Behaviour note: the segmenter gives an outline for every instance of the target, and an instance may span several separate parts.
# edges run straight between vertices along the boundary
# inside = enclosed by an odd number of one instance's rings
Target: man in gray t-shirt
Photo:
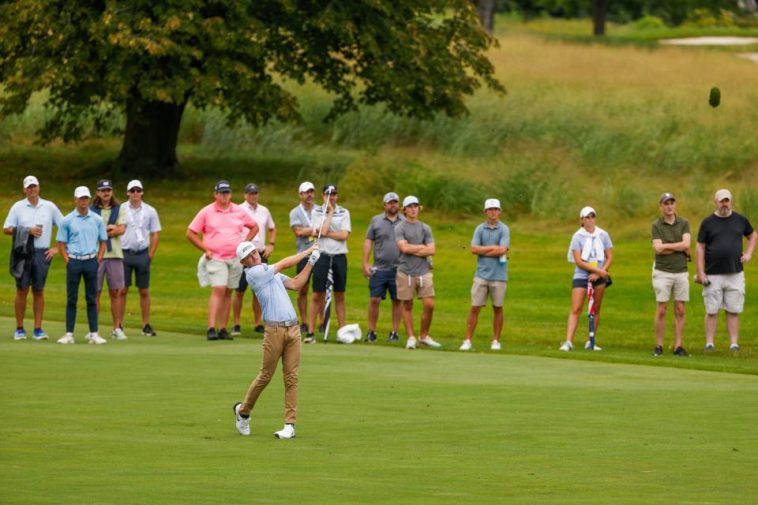
[[[369,281],[370,298],[368,310],[368,330],[365,340],[370,343],[376,340],[376,327],[379,314],[379,304],[389,291],[392,304],[392,330],[389,335],[389,342],[399,341],[398,330],[402,312],[400,301],[397,297],[396,279],[397,263],[400,254],[395,237],[395,228],[402,220],[399,214],[399,196],[393,192],[388,192],[383,199],[385,212],[373,217],[370,223],[364,240],[363,257],[363,274]],[[368,262],[373,248],[373,266]]]
[[[430,337],[428,333],[431,324],[434,306],[434,293],[433,278],[431,270],[431,258],[437,252],[430,226],[419,221],[418,216],[421,210],[418,198],[414,196],[407,196],[403,201],[403,212],[406,219],[395,227],[396,239],[400,253],[396,278],[397,294],[403,305],[403,318],[408,337],[406,349],[415,349],[417,341],[413,327],[413,299],[415,295],[422,300],[423,308],[420,332],[418,342],[433,348],[438,348],[442,346]]]
[[[290,211],[290,226],[296,238],[296,250],[298,253],[308,249],[313,244],[315,239],[314,230],[312,224],[312,213],[314,206],[314,196],[315,186],[310,182],[306,181],[300,184],[299,191],[300,203]],[[307,332],[308,312],[308,293],[309,283],[306,282],[298,291],[297,301],[298,309],[300,316],[300,326],[301,332]],[[307,258],[298,263],[296,267],[296,272],[300,274],[307,262]]]

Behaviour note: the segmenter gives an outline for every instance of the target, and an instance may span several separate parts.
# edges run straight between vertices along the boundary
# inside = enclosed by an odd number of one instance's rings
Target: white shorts
[[[217,287],[224,286],[231,289],[236,289],[239,285],[240,280],[243,270],[242,264],[236,259],[223,260],[213,259],[209,259],[206,263],[206,268],[211,287]]]
[[[687,272],[679,273],[672,273],[659,270],[653,268],[652,278],[652,282],[656,297],[656,301],[660,303],[665,303],[670,301],[672,294],[675,301],[680,301],[685,302],[689,301],[689,281]]]
[[[744,271],[733,274],[711,275],[706,276],[710,282],[709,286],[704,287],[703,292],[706,313],[711,315],[717,314],[721,308],[730,313],[738,314],[743,312],[745,289],[745,280]]]

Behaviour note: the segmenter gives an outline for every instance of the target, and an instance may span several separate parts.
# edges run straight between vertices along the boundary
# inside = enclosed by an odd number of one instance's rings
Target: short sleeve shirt
[[[259,230],[257,234],[253,237],[252,242],[259,251],[264,249],[266,244],[266,231],[275,228],[274,221],[268,207],[258,204],[255,208],[246,201],[239,206],[251,215],[258,225]]]
[[[661,240],[663,244],[681,242],[684,234],[689,234],[690,230],[689,221],[676,215],[674,223],[669,224],[661,217],[652,224],[651,234],[652,240]],[[654,269],[671,273],[683,273],[688,271],[687,264],[687,255],[682,251],[677,251],[671,254],[663,255],[655,255]]]
[[[413,245],[426,245],[434,243],[434,241],[431,228],[426,224],[419,221],[412,223],[407,221],[403,221],[395,227],[395,234],[397,242],[404,240]],[[420,276],[425,274],[430,270],[427,258],[413,255],[405,254],[401,252],[398,261],[398,271],[410,276]]]
[[[334,211],[330,222],[329,231],[344,231],[351,232],[351,221],[349,211],[343,207],[337,205]],[[348,251],[346,240],[338,240],[331,238],[322,236],[319,240],[320,251],[329,255],[346,254]],[[325,215],[322,207],[315,207],[312,214],[313,227],[317,229],[325,219]]]
[[[123,249],[134,251],[141,251],[149,247],[151,234],[160,232],[162,228],[160,222],[157,212],[153,207],[142,201],[139,207],[132,207],[129,202],[121,205],[121,209],[126,209],[126,231],[121,237],[121,245]]]
[[[90,210],[86,215],[82,215],[76,209],[65,216],[59,229],[57,234],[56,241],[66,243],[66,250],[69,255],[78,256],[84,256],[98,253],[99,242],[107,240],[107,236],[103,219],[98,215]]]
[[[53,202],[40,198],[35,206],[26,198],[15,203],[11,208],[3,226],[4,228],[33,227],[40,224],[43,226],[42,230],[42,234],[34,239],[34,247],[40,249],[49,249],[52,238],[52,231],[53,223],[56,227],[60,228],[64,216]]]
[[[733,212],[728,218],[722,218],[712,214],[703,220],[700,227],[697,242],[705,244],[705,273],[713,275],[738,273],[743,271],[743,266],[740,260],[743,249],[743,237],[748,237],[755,231],[746,216]]]
[[[105,259],[122,259],[124,258],[121,242],[121,236],[116,237],[110,237],[111,250],[106,252],[104,256]],[[122,225],[127,225],[126,205],[122,204],[119,208],[119,213],[115,224]],[[102,209],[100,217],[101,217],[106,226],[109,220],[112,209]]]
[[[203,234],[203,244],[210,250],[212,259],[225,260],[236,258],[236,247],[241,241],[246,229],[252,229],[256,224],[255,220],[245,211],[235,204],[232,203],[224,210],[214,202],[200,210],[189,226],[190,231]]]
[[[309,211],[304,208],[301,203],[290,211],[290,226],[292,229],[301,228],[312,228],[312,216],[313,206],[310,211]],[[310,237],[304,237],[296,236],[296,248],[297,252],[301,252],[309,248],[314,240]]]
[[[288,277],[275,271],[274,265],[260,264],[244,270],[247,282],[252,288],[261,305],[263,320],[274,322],[297,320],[297,316],[284,284]]]
[[[495,245],[510,248],[510,234],[508,226],[499,221],[494,227],[490,227],[486,222],[478,225],[474,232],[471,244],[477,246],[491,246]],[[489,281],[507,281],[507,262],[500,263],[499,257],[477,255],[477,262],[476,277]]]
[[[384,212],[373,217],[369,225],[365,238],[373,242],[374,252],[373,256],[374,260],[374,266],[379,270],[395,270],[400,253],[395,236],[395,228],[400,223],[403,218],[398,215],[394,221],[390,220]]]
[[[571,251],[578,251],[581,253],[587,240],[600,240],[604,250],[614,248],[608,233],[602,233],[593,239],[577,232],[572,238],[570,246]],[[574,272],[573,279],[583,279],[585,280],[589,278],[589,272],[576,265]],[[598,267],[601,268],[604,266],[605,260],[598,260]],[[594,259],[592,255],[587,261],[593,261]]]

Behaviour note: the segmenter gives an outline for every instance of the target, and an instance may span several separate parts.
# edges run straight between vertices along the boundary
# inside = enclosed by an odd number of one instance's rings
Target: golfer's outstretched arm
[[[318,249],[318,244],[313,244],[311,247],[297,254],[284,258],[273,265],[275,272],[278,273],[291,267],[296,265],[303,259],[309,256],[314,250]]]

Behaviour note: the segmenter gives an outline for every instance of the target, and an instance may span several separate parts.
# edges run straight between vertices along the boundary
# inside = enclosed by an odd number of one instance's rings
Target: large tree
[[[51,114],[40,133],[43,142],[62,136],[65,141],[80,139],[87,124],[103,130],[119,113],[125,117],[123,146],[119,156],[120,166],[134,175],[169,173],[177,168],[176,146],[182,115],[190,100],[195,107],[216,107],[225,112],[231,126],[243,119],[256,126],[271,119],[290,120],[298,119],[297,98],[282,85],[288,79],[301,83],[312,81],[335,97],[326,121],[363,104],[383,104],[391,113],[428,119],[441,112],[454,117],[466,113],[465,99],[484,83],[502,92],[484,53],[494,41],[483,31],[469,0],[129,0],[19,0],[0,3],[0,80],[4,86],[0,100],[0,118],[24,111],[33,92],[48,91]]]

